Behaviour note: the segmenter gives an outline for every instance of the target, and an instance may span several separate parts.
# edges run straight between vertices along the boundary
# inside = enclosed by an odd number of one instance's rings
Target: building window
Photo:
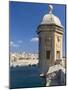
[[[55,52],[57,53],[56,58],[59,59],[60,59],[60,51]]]
[[[50,51],[46,51],[46,59],[50,59]]]

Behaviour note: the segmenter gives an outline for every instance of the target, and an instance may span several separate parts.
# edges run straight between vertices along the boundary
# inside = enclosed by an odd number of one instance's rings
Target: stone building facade
[[[40,73],[46,74],[49,69],[49,67],[61,62],[62,60],[62,41],[63,31],[63,27],[59,18],[52,13],[53,6],[51,5],[49,5],[49,10],[48,8],[49,12],[49,13],[45,15],[44,16],[42,21],[40,25],[38,26],[37,33],[39,37],[39,67]]]
[[[34,53],[36,54],[32,53],[27,53],[24,52],[20,53],[10,53],[10,66],[16,67],[17,66],[24,66],[33,65],[37,65],[38,63],[38,54]]]

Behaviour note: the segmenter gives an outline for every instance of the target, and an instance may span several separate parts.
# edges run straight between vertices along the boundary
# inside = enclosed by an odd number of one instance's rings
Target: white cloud
[[[19,47],[21,45],[15,44],[11,45],[14,47]]]
[[[10,41],[10,45],[13,45],[13,41]]]
[[[39,38],[38,40],[38,37],[35,37],[30,40],[32,42],[38,42]]]
[[[22,42],[22,40],[20,40],[17,42],[21,44]]]
[[[10,46],[13,47],[19,47],[20,45],[15,43],[12,41],[10,41]]]

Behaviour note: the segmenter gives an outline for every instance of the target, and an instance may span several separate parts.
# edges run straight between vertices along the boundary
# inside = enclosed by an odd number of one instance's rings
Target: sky
[[[36,32],[37,30],[38,25],[40,24],[42,20],[44,15],[48,13],[48,4],[42,3],[36,3],[20,2],[10,1],[9,6],[9,32],[10,36],[9,34],[10,38],[10,52],[27,52],[34,53],[38,53],[38,36]],[[53,4],[53,14],[59,17],[62,24],[64,28],[63,43],[63,56],[65,56],[65,35],[66,37],[65,33],[66,29],[65,18],[65,5],[63,5]]]

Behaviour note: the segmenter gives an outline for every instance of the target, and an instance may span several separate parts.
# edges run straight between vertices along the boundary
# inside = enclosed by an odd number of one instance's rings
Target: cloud
[[[14,47],[19,47],[21,45],[15,44],[11,45]]]
[[[19,40],[18,43],[21,44],[22,42],[22,40]]]
[[[15,43],[12,41],[10,41],[10,46],[13,47],[19,47],[20,45]]]
[[[39,38],[38,40],[38,37],[35,37],[30,40],[32,42],[38,42]]]
[[[10,41],[10,45],[13,45],[13,41]]]

